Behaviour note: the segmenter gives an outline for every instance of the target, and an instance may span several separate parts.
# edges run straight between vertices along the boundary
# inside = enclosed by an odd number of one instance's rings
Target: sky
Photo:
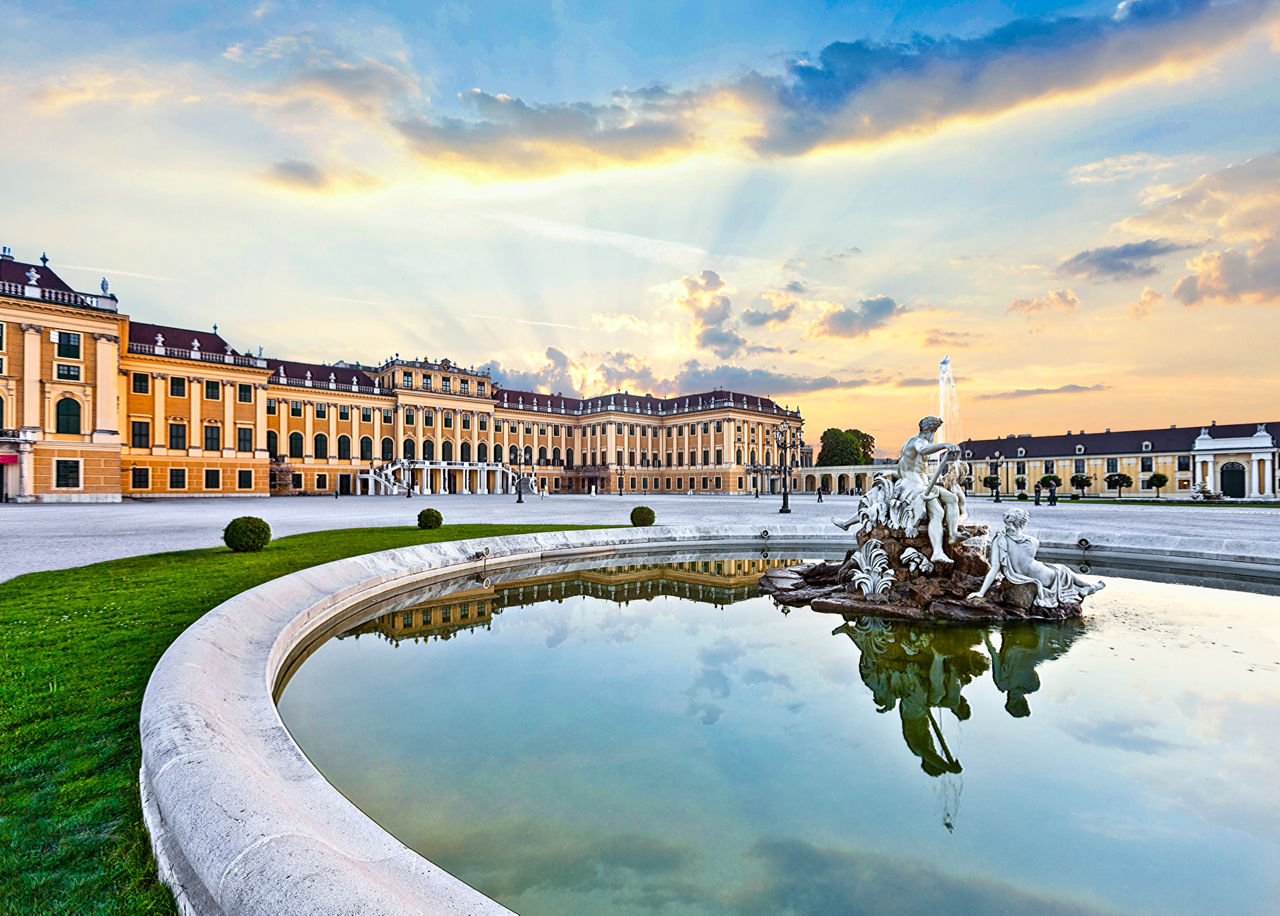
[[[0,94],[6,141],[0,154],[0,240],[24,261],[48,252],[51,267],[76,289],[95,290],[106,275],[125,312],[143,321],[220,331],[237,349],[300,360],[378,362],[396,354],[488,366],[506,386],[588,396],[614,390],[665,395],[726,387],[802,408],[811,442],[828,426],[866,429],[890,452],[938,402],[938,361],[950,354],[963,422],[941,439],[1273,420],[1280,334],[1280,4],[1273,0],[1124,0],[1120,3],[645,2],[292,4],[0,3]]]

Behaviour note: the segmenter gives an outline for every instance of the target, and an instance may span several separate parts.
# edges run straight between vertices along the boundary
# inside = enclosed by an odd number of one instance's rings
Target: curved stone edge
[[[815,533],[810,525],[769,526],[770,539],[760,540],[760,527],[737,525],[664,527],[554,532],[428,544],[354,557],[300,571],[250,589],[217,606],[189,627],[164,653],[148,681],[141,712],[142,763],[139,776],[143,812],[161,880],[171,889],[183,916],[215,914],[420,913],[497,914],[510,911],[404,846],[360,811],[321,776],[286,731],[273,700],[273,686],[290,655],[323,625],[375,596],[480,569],[477,551],[489,547],[489,568],[592,553],[605,556],[671,546],[759,546],[802,542],[824,547],[845,545],[845,532]]]

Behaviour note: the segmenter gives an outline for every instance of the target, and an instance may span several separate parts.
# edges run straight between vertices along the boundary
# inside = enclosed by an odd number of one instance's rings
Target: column
[[[93,441],[111,441],[119,435],[118,370],[120,337],[112,335],[94,333],[96,374],[95,413]]]
[[[194,377],[188,377],[188,394],[191,402],[190,421],[188,432],[188,448],[195,451],[199,454],[203,454],[203,426],[201,408],[203,396],[203,379]],[[189,487],[194,485],[189,482]]]
[[[268,422],[268,417],[266,413],[266,402],[269,392],[268,385],[258,383],[254,385],[255,395],[255,459],[261,459],[266,458]]]
[[[1263,477],[1262,486],[1262,496],[1275,497],[1275,477],[1274,454],[1270,454],[1263,457],[1261,461]]]
[[[1247,466],[1247,475],[1248,483],[1247,496],[1250,498],[1258,498],[1261,494],[1260,488],[1261,464],[1261,456],[1252,452],[1249,456]]]
[[[20,324],[23,336],[22,426],[30,428],[43,428],[40,392],[42,338],[44,327],[31,324]],[[24,477],[29,481],[28,487],[32,487],[34,478],[24,473]]]
[[[153,455],[155,448],[167,448],[168,442],[168,426],[166,419],[165,400],[167,396],[168,375],[163,373],[152,373],[153,397],[153,405],[152,412],[153,422],[152,437]]]
[[[223,432],[222,437],[223,457],[236,457],[236,438],[237,434],[234,414],[238,388],[234,382],[224,380],[220,383],[223,397]]]

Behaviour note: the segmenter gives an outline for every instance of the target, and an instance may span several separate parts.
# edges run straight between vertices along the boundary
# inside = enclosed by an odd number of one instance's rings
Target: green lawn
[[[175,912],[169,893],[156,879],[138,797],[140,703],[149,674],[166,647],[196,618],[238,592],[300,569],[354,555],[417,544],[496,535],[591,527],[559,525],[453,525],[431,531],[397,527],[329,531],[281,538],[259,554],[232,554],[224,548],[167,553],[101,563],[76,569],[29,574],[0,584],[0,814],[0,913],[142,914]]]

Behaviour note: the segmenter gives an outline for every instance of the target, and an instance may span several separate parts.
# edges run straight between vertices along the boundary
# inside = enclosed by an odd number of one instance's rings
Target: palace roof
[[[1175,427],[1135,430],[1106,431],[1099,433],[1068,433],[1064,435],[1040,436],[1023,435],[992,439],[968,440],[960,443],[962,449],[972,452],[972,460],[1002,458],[1051,458],[1076,456],[1078,446],[1083,446],[1084,455],[1130,454],[1147,451],[1154,453],[1189,453],[1204,427],[1212,438],[1250,437],[1257,431],[1258,423],[1219,425]],[[1280,435],[1280,422],[1264,424],[1271,435]],[[1143,443],[1150,443],[1150,449],[1143,449]],[[1018,449],[1024,449],[1022,456],[1018,454]]]
[[[163,337],[163,346],[172,348],[191,349],[193,341],[199,342],[198,350],[208,353],[240,355],[235,349],[228,350],[228,343],[218,333],[133,321],[129,323],[129,343],[157,346],[157,336]]]
[[[640,395],[628,392],[617,392],[585,398],[580,398],[504,388],[500,388],[491,395],[498,405],[509,408],[521,406],[531,411],[573,414],[577,413],[590,414],[612,410],[640,414],[667,415],[717,407],[736,406],[744,409],[771,412],[782,412],[774,400],[766,397],[738,393],[725,390],[716,390],[667,398],[658,398],[648,394]]]
[[[272,381],[278,381],[282,378],[295,383],[304,381],[309,371],[314,387],[327,387],[331,373],[337,384],[344,386],[356,385],[360,387],[374,388],[378,383],[363,371],[349,366],[341,366],[307,363],[269,358],[265,361],[272,374]]]

